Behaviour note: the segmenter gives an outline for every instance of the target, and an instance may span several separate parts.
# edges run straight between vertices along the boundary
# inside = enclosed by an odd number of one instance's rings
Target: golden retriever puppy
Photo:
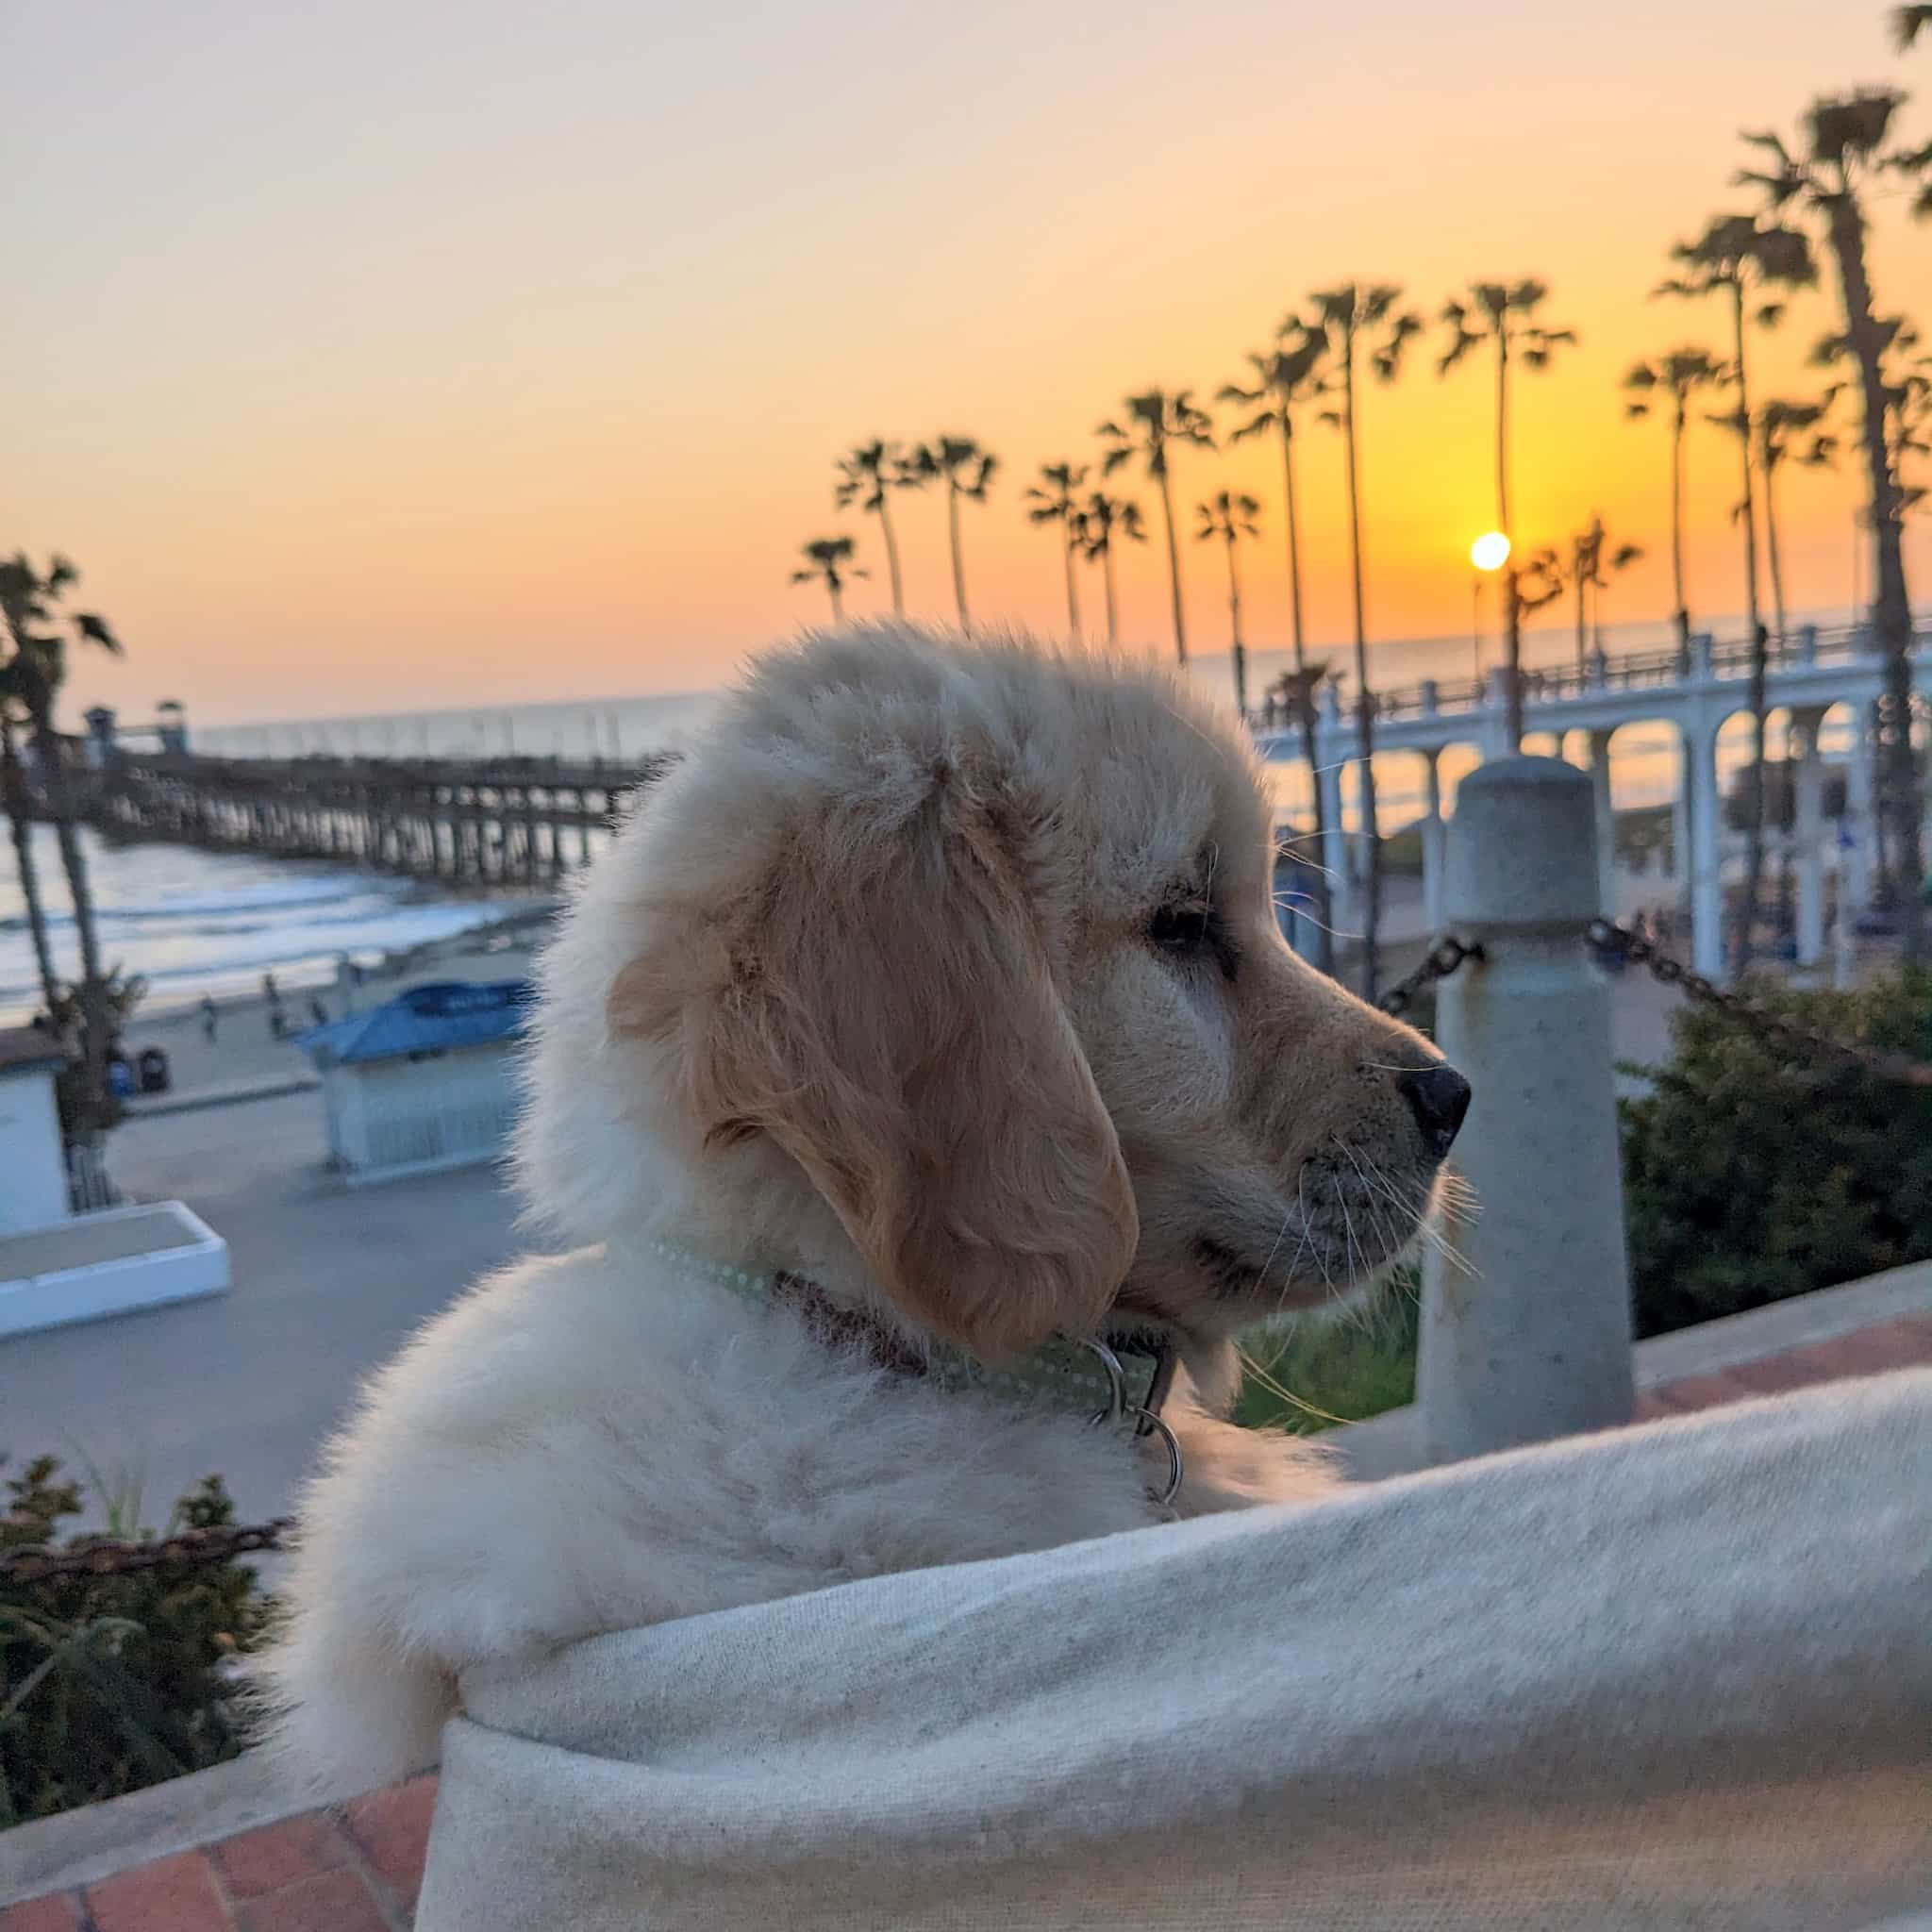
[[[319,1789],[365,1787],[429,1760],[464,1668],[610,1629],[721,1609],[876,1574],[1034,1550],[1196,1512],[1317,1496],[1328,1482],[1319,1451],[1221,1420],[1237,1386],[1234,1331],[1279,1310],[1328,1304],[1381,1269],[1417,1235],[1469,1091],[1424,1040],[1306,967],[1281,941],[1272,906],[1269,818],[1253,758],[1229,724],[1166,676],[1116,661],[874,625],[812,639],[762,658],[586,876],[544,964],[517,1165],[531,1212],[575,1246],[488,1279],[433,1322],[373,1382],[307,1498],[287,1628],[263,1667],[278,1750]],[[1110,1426],[1069,1360],[1109,1374],[1086,1341],[1109,1341],[1131,1385]],[[1185,1469],[1173,1495],[1170,1435]]]

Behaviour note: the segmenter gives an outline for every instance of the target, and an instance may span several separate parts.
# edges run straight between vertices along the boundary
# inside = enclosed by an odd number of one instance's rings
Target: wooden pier
[[[658,757],[634,765],[533,758],[466,759],[224,758],[173,751],[87,756],[79,741],[69,741],[64,777],[70,802],[103,837],[120,841],[157,841],[277,858],[329,860],[425,879],[481,886],[541,886],[591,859],[593,834],[615,828],[629,795],[670,762]]]

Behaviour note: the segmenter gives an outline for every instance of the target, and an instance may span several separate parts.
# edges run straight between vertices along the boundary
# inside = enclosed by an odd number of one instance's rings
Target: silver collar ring
[[[1183,1454],[1176,1436],[1171,1426],[1152,1408],[1127,1406],[1124,1372],[1115,1353],[1105,1343],[1093,1338],[1082,1338],[1082,1345],[1097,1358],[1108,1381],[1108,1406],[1094,1415],[1092,1425],[1115,1424],[1131,1416],[1136,1418],[1136,1438],[1158,1432],[1163,1440],[1168,1454],[1169,1480],[1159,1492],[1149,1491],[1158,1506],[1170,1505],[1181,1486],[1184,1474]]]

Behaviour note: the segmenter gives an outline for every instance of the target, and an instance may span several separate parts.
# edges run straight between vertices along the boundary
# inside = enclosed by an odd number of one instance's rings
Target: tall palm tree
[[[1106,420],[1095,430],[1108,444],[1103,458],[1102,476],[1109,476],[1138,456],[1142,460],[1145,474],[1158,483],[1162,505],[1168,555],[1174,644],[1177,662],[1185,665],[1188,659],[1182,583],[1172,495],[1170,445],[1176,442],[1212,449],[1212,419],[1193,402],[1191,389],[1172,392],[1153,389],[1124,398],[1124,421]]]
[[[1649,416],[1657,391],[1664,391],[1671,402],[1671,551],[1679,673],[1689,673],[1690,617],[1688,608],[1684,564],[1683,527],[1685,436],[1691,401],[1697,392],[1726,380],[1724,366],[1702,347],[1679,347],[1652,362],[1635,362],[1623,379],[1626,418],[1641,419]]]
[[[1781,650],[1788,648],[1788,625],[1775,494],[1777,471],[1789,460],[1809,467],[1828,466],[1836,457],[1836,438],[1819,428],[1827,412],[1825,402],[1801,403],[1774,397],[1758,407],[1753,427],[1755,458],[1763,483],[1766,546],[1777,641]]]
[[[917,447],[910,458],[908,473],[916,488],[928,481],[943,481],[947,494],[949,536],[958,616],[962,630],[971,628],[963,562],[959,508],[960,501],[987,502],[990,483],[998,470],[998,458],[971,438],[943,435]]]
[[[1355,638],[1356,708],[1366,879],[1361,979],[1363,996],[1373,1001],[1377,993],[1382,866],[1373,763],[1374,706],[1368,673],[1362,558],[1357,406],[1357,367],[1363,356],[1378,378],[1388,383],[1397,376],[1407,343],[1423,329],[1421,319],[1413,310],[1398,310],[1400,285],[1349,283],[1312,292],[1309,329],[1320,332],[1333,374],[1329,392],[1334,401],[1320,417],[1343,436]]]
[[[11,640],[10,652],[0,671],[0,714],[16,706],[27,724],[43,775],[72,906],[82,970],[79,992],[85,1103],[90,1128],[103,1128],[112,1120],[106,1077],[112,1017],[108,978],[100,959],[97,922],[75,811],[67,782],[64,754],[54,721],[58,694],[67,675],[69,645],[89,644],[118,656],[123,646],[100,615],[65,609],[65,593],[79,578],[73,563],[55,556],[43,575],[22,552],[0,564],[0,604]],[[16,831],[16,854],[24,847]]]
[[[1575,642],[1578,677],[1588,675],[1588,647],[1587,602],[1590,591],[1602,591],[1610,578],[1642,558],[1642,548],[1629,541],[1611,546],[1600,514],[1593,514],[1591,524],[1572,539],[1569,558],[1559,574],[1574,594]]]
[[[1754,722],[1754,757],[1749,775],[1746,878],[1735,937],[1735,969],[1741,974],[1751,958],[1763,866],[1769,636],[1760,612],[1757,558],[1757,532],[1745,331],[1747,304],[1757,299],[1759,323],[1772,326],[1783,316],[1783,301],[1762,299],[1767,289],[1784,291],[1810,284],[1817,276],[1808,243],[1801,232],[1742,213],[1714,216],[1695,240],[1675,243],[1671,254],[1684,271],[1660,282],[1654,293],[1696,299],[1717,292],[1728,299],[1733,327],[1733,352],[1729,366],[1735,407],[1724,421],[1739,438],[1742,491],[1739,514],[1744,536],[1747,629],[1751,644],[1750,706]]]
[[[1318,772],[1314,691],[1321,678],[1309,675],[1306,645],[1295,460],[1296,412],[1323,393],[1326,335],[1291,314],[1282,322],[1274,348],[1246,356],[1256,377],[1251,387],[1230,382],[1219,391],[1217,400],[1236,404],[1253,412],[1233,430],[1230,441],[1238,444],[1253,437],[1273,433],[1281,439],[1285,496],[1285,538],[1290,593],[1294,675],[1278,685],[1279,694],[1294,703],[1312,796],[1312,844],[1317,854],[1324,849],[1324,813]],[[1326,874],[1318,873],[1324,897],[1318,924],[1318,967],[1332,971],[1332,937],[1325,900]]]
[[[802,545],[800,554],[807,558],[807,566],[791,572],[791,583],[823,582],[828,593],[834,625],[843,623],[842,592],[847,579],[867,577],[868,573],[852,565],[856,545],[849,534],[811,540]]]
[[[1772,131],[1743,136],[1768,156],[1764,168],[1739,171],[1737,183],[1760,188],[1772,211],[1796,210],[1817,222],[1835,262],[1844,329],[1833,345],[1857,370],[1861,408],[1860,441],[1868,475],[1868,520],[1875,549],[1874,631],[1886,662],[1886,690],[1879,706],[1880,789],[1897,863],[1905,956],[1915,962],[1924,950],[1924,918],[1919,774],[1912,741],[1912,620],[1903,556],[1904,499],[1891,436],[1897,384],[1891,366],[1901,324],[1876,313],[1866,248],[1866,200],[1884,174],[1896,175],[1920,188],[1912,210],[1921,219],[1932,214],[1932,145],[1911,150],[1892,147],[1892,125],[1906,96],[1894,89],[1864,89],[1849,95],[1817,98],[1807,111],[1795,149]]]
[[[834,461],[839,479],[834,491],[835,508],[845,508],[857,501],[863,511],[877,515],[887,557],[892,608],[895,616],[903,616],[905,608],[900,557],[889,506],[890,490],[916,487],[905,453],[897,442],[876,439],[854,447]]]
[[[1088,476],[1088,467],[1061,463],[1041,465],[1041,484],[1028,487],[1024,495],[1030,506],[1027,518],[1036,525],[1056,524],[1060,525],[1070,634],[1076,641],[1081,635],[1074,558],[1081,541],[1080,522],[1082,514],[1074,494]]]
[[[1196,504],[1197,524],[1196,541],[1222,541],[1225,546],[1229,584],[1232,666],[1237,715],[1245,723],[1248,714],[1245,645],[1242,634],[1241,591],[1237,551],[1241,540],[1258,538],[1259,502],[1251,495],[1223,490],[1207,501]]]
[[[1137,503],[1098,491],[1091,492],[1077,513],[1077,540],[1088,561],[1101,564],[1107,614],[1107,639],[1110,647],[1118,644],[1116,587],[1113,559],[1114,540],[1117,534],[1138,543],[1146,541],[1144,522]]]
[[[11,675],[17,649],[4,608],[0,608],[0,806],[7,810],[19,881],[44,1007],[50,1015],[58,1009],[59,987],[53,961],[46,917],[31,840],[32,814],[18,741],[18,727],[25,719],[24,710],[17,713]]]
[[[1546,327],[1534,318],[1548,295],[1546,285],[1533,278],[1515,283],[1479,282],[1470,284],[1467,299],[1454,296],[1443,303],[1440,318],[1450,333],[1437,366],[1438,376],[1446,375],[1473,350],[1489,341],[1495,345],[1495,456],[1499,531],[1513,540],[1509,494],[1509,377],[1512,356],[1531,370],[1545,370],[1557,347],[1576,342],[1573,329]],[[1521,567],[1512,554],[1503,569],[1507,688],[1507,728],[1511,748],[1520,744],[1523,730]]]

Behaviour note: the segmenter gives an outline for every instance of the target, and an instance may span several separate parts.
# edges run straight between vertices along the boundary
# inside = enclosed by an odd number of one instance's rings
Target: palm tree
[[[1374,769],[1374,701],[1368,675],[1360,518],[1360,490],[1357,397],[1357,355],[1364,353],[1379,380],[1394,380],[1407,341],[1422,331],[1421,318],[1411,310],[1398,311],[1399,285],[1350,283],[1313,292],[1309,329],[1320,332],[1333,373],[1329,392],[1339,405],[1323,410],[1321,420],[1341,431],[1344,441],[1355,641],[1356,707],[1363,828],[1366,850],[1366,891],[1361,975],[1363,996],[1373,1001],[1377,995],[1381,865]]]
[[[892,608],[895,616],[903,616],[905,608],[900,557],[889,508],[889,491],[918,486],[909,473],[908,461],[899,443],[876,438],[855,447],[834,461],[839,479],[834,491],[835,508],[844,508],[857,501],[863,511],[878,516],[888,562]]]
[[[94,613],[67,611],[64,593],[79,579],[74,564],[57,555],[42,575],[22,552],[0,565],[0,608],[12,642],[0,674],[0,716],[16,706],[28,725],[43,774],[73,911],[81,962],[80,999],[86,1125],[98,1130],[112,1119],[105,1081],[111,1026],[108,976],[101,965],[96,917],[75,813],[67,785],[64,753],[55,724],[55,706],[67,675],[69,644],[84,642],[119,656],[122,645],[104,619]],[[39,957],[45,990],[52,972],[42,938]],[[25,852],[16,819],[16,854]],[[31,862],[23,866],[24,895]]]
[[[1101,564],[1106,602],[1108,641],[1110,647],[1118,644],[1116,589],[1113,561],[1113,548],[1116,533],[1137,542],[1146,541],[1144,522],[1137,503],[1097,491],[1091,493],[1076,514],[1077,540],[1086,559]]]
[[[1104,421],[1094,432],[1108,441],[1102,467],[1103,476],[1109,476],[1137,456],[1142,459],[1146,475],[1158,482],[1163,509],[1170,575],[1173,623],[1177,662],[1185,666],[1188,659],[1182,585],[1172,494],[1169,444],[1176,441],[1212,449],[1211,418],[1193,402],[1191,389],[1169,392],[1155,389],[1124,398],[1124,422]]]
[[[1600,514],[1593,514],[1591,524],[1572,539],[1569,560],[1559,575],[1574,592],[1575,601],[1575,642],[1578,677],[1587,675],[1588,664],[1587,598],[1592,588],[1600,594],[1610,575],[1618,574],[1643,557],[1641,547],[1629,541],[1611,546]],[[1601,625],[1597,626],[1600,644]]]
[[[1818,222],[1836,264],[1844,329],[1834,347],[1857,368],[1861,405],[1860,439],[1870,484],[1868,516],[1876,552],[1874,630],[1886,661],[1886,691],[1879,707],[1880,786],[1898,865],[1905,958],[1916,962],[1924,946],[1924,874],[1917,763],[1912,743],[1912,621],[1903,557],[1904,499],[1890,434],[1897,387],[1890,369],[1901,323],[1876,314],[1866,251],[1865,200],[1884,173],[1920,184],[1913,210],[1918,217],[1932,215],[1932,144],[1911,151],[1891,148],[1892,122],[1906,96],[1892,89],[1865,89],[1849,95],[1820,98],[1807,109],[1798,148],[1790,150],[1775,132],[1748,133],[1744,138],[1770,157],[1764,169],[1740,171],[1736,181],[1761,189],[1773,212],[1798,209]]]
[[[868,573],[850,564],[856,548],[854,540],[848,534],[812,540],[801,545],[801,555],[808,558],[807,567],[792,571],[791,580],[793,584],[822,581],[827,591],[835,625],[843,622],[842,591],[848,578],[865,578]]]
[[[13,634],[5,608],[0,608],[0,803],[7,810],[21,891],[45,1011],[54,1013],[61,995],[53,962],[46,918],[31,841],[32,815],[16,730],[25,714],[17,718],[11,674],[17,653]]]
[[[1733,352],[1728,370],[1735,391],[1735,408],[1719,421],[1739,438],[1742,491],[1739,515],[1744,534],[1747,631],[1751,641],[1750,707],[1754,722],[1754,758],[1749,777],[1746,879],[1735,938],[1735,970],[1740,974],[1750,962],[1763,862],[1769,632],[1760,616],[1757,540],[1745,327],[1747,302],[1770,289],[1787,290],[1809,285],[1817,276],[1808,243],[1801,233],[1743,213],[1714,216],[1698,238],[1673,245],[1672,256],[1685,271],[1659,283],[1654,293],[1696,299],[1720,291],[1729,300],[1733,328]],[[1785,309],[1782,300],[1759,301],[1757,321],[1774,326]]]
[[[1232,431],[1232,443],[1273,432],[1280,437],[1284,469],[1286,545],[1295,674],[1279,686],[1279,694],[1295,702],[1312,797],[1312,840],[1318,853],[1324,848],[1324,814],[1318,771],[1314,691],[1320,676],[1310,677],[1307,659],[1294,452],[1296,411],[1323,392],[1326,336],[1291,314],[1281,324],[1274,347],[1264,353],[1249,352],[1247,358],[1254,372],[1255,385],[1225,384],[1216,399],[1237,404],[1254,412]],[[1318,927],[1320,952],[1316,962],[1324,972],[1332,969],[1332,939],[1324,900]],[[1326,874],[1319,874],[1324,891]]]
[[[1241,538],[1258,538],[1259,502],[1250,494],[1231,492],[1223,489],[1209,500],[1196,505],[1197,524],[1196,541],[1223,541],[1225,546],[1228,574],[1231,629],[1231,654],[1237,714],[1245,723],[1248,715],[1245,646],[1242,635],[1241,595],[1237,546]]]
[[[941,435],[931,442],[919,445],[912,454],[907,472],[914,488],[933,480],[943,480],[947,492],[949,532],[957,609],[961,629],[971,628],[963,566],[959,508],[962,499],[982,503],[987,502],[989,486],[998,468],[998,458],[970,438]]]
[[[1495,453],[1499,529],[1506,537],[1514,537],[1510,517],[1508,445],[1508,380],[1512,353],[1530,370],[1544,370],[1558,345],[1572,345],[1577,341],[1573,329],[1546,327],[1533,318],[1549,294],[1545,285],[1532,278],[1512,285],[1496,282],[1471,283],[1468,300],[1453,297],[1443,303],[1440,319],[1451,333],[1437,366],[1438,376],[1445,375],[1474,349],[1490,341],[1496,351]],[[1511,749],[1520,744],[1523,729],[1521,661],[1522,571],[1512,556],[1503,570],[1507,684],[1507,729]]]
[[[1802,403],[1772,398],[1758,407],[1754,425],[1755,457],[1763,482],[1766,545],[1777,640],[1781,651],[1788,647],[1788,622],[1775,499],[1775,474],[1788,459],[1812,468],[1830,464],[1836,456],[1836,439],[1819,428],[1828,409],[1826,402]]]
[[[1681,675],[1689,672],[1690,624],[1686,592],[1683,541],[1684,442],[1690,401],[1697,391],[1726,380],[1724,366],[1703,348],[1683,346],[1665,355],[1655,363],[1639,361],[1626,373],[1622,385],[1626,392],[1625,416],[1636,420],[1649,416],[1656,391],[1665,390],[1671,400],[1671,549],[1674,605],[1674,615],[1678,640],[1678,668]]]
[[[1029,486],[1024,495],[1030,505],[1028,520],[1037,525],[1058,523],[1061,533],[1070,634],[1076,641],[1081,633],[1074,563],[1075,552],[1081,541],[1080,521],[1082,514],[1074,495],[1088,476],[1088,467],[1060,463],[1041,465],[1041,485]]]

